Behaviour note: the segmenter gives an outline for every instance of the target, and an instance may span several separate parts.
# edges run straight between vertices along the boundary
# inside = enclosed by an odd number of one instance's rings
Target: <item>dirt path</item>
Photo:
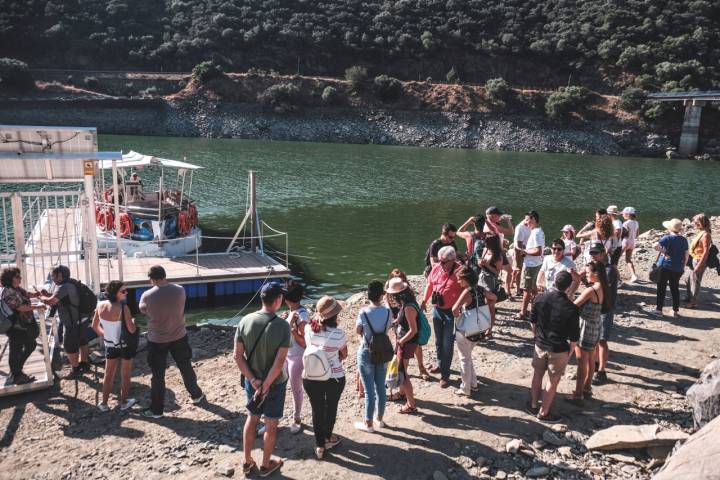
[[[386,418],[389,427],[371,435],[353,430],[353,422],[361,419],[363,405],[354,390],[356,339],[352,342],[347,366],[348,384],[342,398],[335,432],[343,437],[343,443],[322,463],[314,461],[312,433],[309,426],[300,435],[291,435],[285,417],[276,453],[287,460],[278,478],[314,479],[319,478],[455,479],[466,478],[523,478],[530,468],[547,466],[553,478],[649,477],[648,459],[618,461],[610,457],[588,453],[581,444],[584,437],[601,428],[621,423],[658,423],[691,431],[692,419],[683,394],[710,360],[717,357],[720,340],[719,277],[714,271],[706,274],[702,311],[681,310],[682,318],[652,319],[639,309],[642,302],[653,303],[655,288],[649,282],[624,286],[621,290],[609,369],[610,384],[595,388],[595,399],[582,408],[569,405],[560,398],[573,389],[574,381],[565,377],[560,384],[556,409],[570,430],[565,436],[571,449],[561,454],[556,447],[537,442],[548,428],[522,410],[529,393],[532,345],[531,332],[525,323],[509,319],[519,304],[506,302],[500,310],[496,339],[473,350],[481,387],[470,400],[454,396],[452,387],[442,391],[436,383],[413,378],[420,414],[412,417],[396,414],[398,404],[389,404]],[[168,407],[164,419],[150,420],[114,410],[103,415],[95,407],[102,368],[78,382],[64,382],[49,391],[0,400],[0,478],[156,479],[169,477],[195,479],[226,475],[242,479],[240,450],[245,398],[239,386],[239,375],[231,357],[232,333],[202,329],[191,334],[199,380],[209,399],[204,406],[192,406],[175,367],[167,371]],[[146,405],[149,399],[149,373],[144,352],[137,356],[132,395]],[[518,438],[535,445],[525,454],[505,454],[506,442]],[[342,325],[350,332],[358,304],[354,304],[343,317]],[[652,255],[645,244],[640,271],[646,272]],[[307,400],[303,414],[306,425],[311,423]],[[434,347],[426,348],[426,360],[434,359]],[[287,394],[286,413],[290,411],[291,394]],[[453,378],[457,384],[457,354]]]

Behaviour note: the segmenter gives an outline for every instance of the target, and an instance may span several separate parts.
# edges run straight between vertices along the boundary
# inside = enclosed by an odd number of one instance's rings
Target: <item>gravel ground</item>
[[[595,431],[616,424],[657,424],[692,432],[692,418],[684,394],[706,364],[717,356],[720,343],[719,275],[708,272],[700,310],[681,310],[681,318],[652,319],[642,311],[643,303],[653,303],[655,287],[646,281],[621,287],[608,375],[612,383],[594,388],[595,398],[581,408],[568,404],[561,398],[573,389],[573,365],[561,382],[555,411],[563,416],[563,423],[550,429],[522,411],[530,387],[532,342],[528,324],[510,319],[520,304],[508,301],[501,305],[495,340],[478,345],[473,354],[481,388],[469,399],[453,396],[453,388],[441,390],[436,381],[425,382],[413,377],[420,414],[412,416],[398,415],[396,405],[389,405],[386,417],[388,427],[373,434],[355,432],[353,422],[361,419],[362,401],[355,393],[357,339],[351,333],[350,355],[346,363],[348,385],[342,396],[336,429],[344,442],[323,462],[314,461],[309,402],[303,411],[304,431],[296,436],[289,433],[289,418],[283,419],[276,454],[287,459],[279,479],[358,478],[416,479],[521,478],[540,475],[550,478],[649,478],[661,461],[651,459],[644,450],[617,455],[589,453],[582,442]],[[191,404],[176,368],[168,369],[166,417],[156,421],[139,417],[138,410],[123,415],[117,410],[102,414],[95,408],[103,367],[80,381],[63,381],[47,391],[0,399],[0,479],[55,478],[132,479],[241,477],[241,439],[245,402],[232,356],[232,333],[204,327],[190,333],[198,376],[209,401],[197,407]],[[131,394],[148,404],[150,373],[143,353],[137,355]],[[651,232],[640,238],[637,261],[643,279],[654,256],[649,247],[658,232]],[[359,294],[350,299],[340,323],[349,332],[364,298]],[[507,454],[506,445],[513,440],[521,440],[519,451]],[[425,349],[427,362],[434,359],[433,339]],[[412,278],[418,290],[422,287],[422,278]],[[289,412],[291,397],[288,393],[285,412]],[[456,363],[452,383],[458,384]],[[720,225],[714,218],[715,232]]]

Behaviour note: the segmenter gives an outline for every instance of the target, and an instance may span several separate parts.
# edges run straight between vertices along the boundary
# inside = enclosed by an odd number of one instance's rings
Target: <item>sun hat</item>
[[[575,229],[574,228],[571,224],[566,224],[561,230],[561,232],[572,232],[573,234],[575,233]]]
[[[330,296],[322,296],[318,301],[316,305],[316,312],[319,317],[323,320],[334,316],[338,314],[342,311],[343,307],[340,302],[339,302]]]
[[[634,207],[625,207],[622,211],[621,213],[623,214],[634,215],[636,214],[636,211]]]
[[[619,214],[619,210],[617,206],[615,205],[610,205],[606,210],[608,215],[617,215]]]
[[[676,218],[673,218],[673,219],[666,221],[665,220],[662,224],[666,229],[675,233],[679,233],[682,229],[682,221]]]
[[[389,294],[396,294],[401,292],[405,290],[409,287],[408,283],[404,282],[400,277],[396,277],[391,279],[387,282],[385,291]]]

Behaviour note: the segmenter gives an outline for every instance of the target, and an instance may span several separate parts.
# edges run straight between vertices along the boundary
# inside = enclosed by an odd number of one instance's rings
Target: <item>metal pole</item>
[[[85,261],[90,263],[91,280],[88,283],[95,293],[99,293],[101,281],[99,263],[95,214],[94,176],[97,165],[97,160],[85,160],[84,179],[85,196],[81,200],[81,208],[85,207],[83,227],[84,227],[84,243]]]
[[[249,173],[250,193],[250,207],[249,209],[251,213],[250,219],[251,223],[251,252],[254,253],[256,252],[257,244],[257,236],[258,226],[256,204],[256,178],[255,173],[257,172],[251,170]]]
[[[11,197],[11,204],[13,228],[13,232],[15,247],[15,266],[20,269],[23,277],[27,278],[26,269],[25,251],[24,228],[22,204],[22,198],[20,194],[16,192]]]
[[[123,255],[121,243],[120,215],[119,202],[119,193],[117,165],[117,160],[113,159],[112,164],[113,197],[114,209],[114,226],[115,230],[119,277],[118,280],[123,281],[124,277],[123,264]]]

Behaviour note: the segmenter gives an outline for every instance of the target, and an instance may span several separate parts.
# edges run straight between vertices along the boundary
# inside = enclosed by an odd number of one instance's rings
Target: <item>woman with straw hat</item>
[[[680,234],[682,230],[682,221],[676,218],[663,222],[663,226],[670,232],[654,244],[654,249],[659,252],[657,263],[659,270],[659,276],[657,287],[656,309],[648,313],[657,317],[662,317],[666,291],[669,283],[673,305],[673,314],[675,318],[679,317],[679,305],[680,301],[679,282],[688,261],[689,248],[687,239]]]
[[[386,293],[391,301],[400,305],[400,309],[398,314],[396,332],[397,336],[396,353],[401,366],[400,370],[404,375],[404,380],[400,387],[401,395],[405,396],[406,402],[398,412],[402,414],[409,414],[418,413],[415,401],[413,387],[407,372],[409,362],[414,356],[419,343],[419,320],[420,310],[410,285],[398,277],[390,279],[387,283]]]
[[[318,460],[322,459],[326,451],[332,449],[340,443],[340,438],[333,433],[339,401],[346,382],[342,361],[348,356],[347,338],[344,331],[338,328],[338,316],[343,308],[341,304],[331,296],[323,296],[316,304],[316,317],[305,330],[306,354],[313,346],[323,352],[329,366],[330,372],[329,378],[322,380],[308,378],[308,367],[305,366],[303,374],[303,386],[310,400],[312,412],[314,434],[316,443],[315,453]]]

